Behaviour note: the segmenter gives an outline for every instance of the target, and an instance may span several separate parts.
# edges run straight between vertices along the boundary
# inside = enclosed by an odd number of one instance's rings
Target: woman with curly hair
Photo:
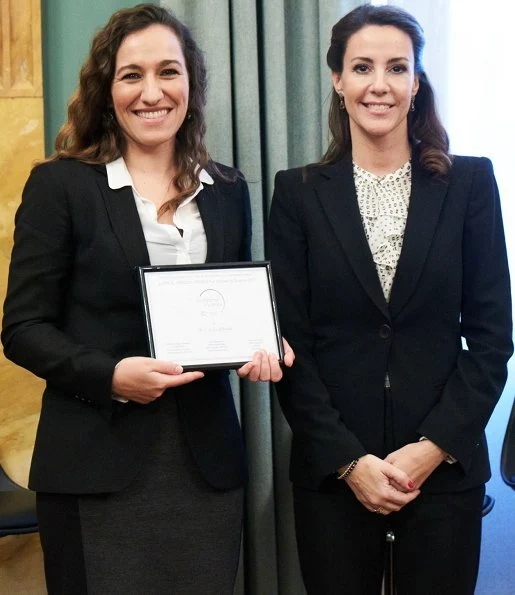
[[[211,161],[204,145],[206,74],[203,57],[188,29],[165,9],[149,4],[118,11],[94,37],[88,58],[81,71],[79,86],[69,105],[68,120],[57,136],[55,154],[31,172],[17,217],[2,337],[7,357],[47,381],[28,485],[37,492],[38,515],[49,594],[168,593],[232,593],[239,556],[245,471],[243,443],[226,370],[184,372],[179,364],[148,358],[144,318],[135,266],[154,264],[180,264],[250,260],[251,221],[248,189],[240,173]],[[237,373],[252,380],[278,380],[282,373],[275,355],[260,351]],[[293,354],[288,351],[285,362],[291,364]]]
[[[449,155],[447,135],[436,114],[433,91],[422,65],[423,34],[418,22],[401,8],[364,4],[335,23],[327,56],[333,84],[329,120],[332,142],[319,164],[277,173],[270,218],[270,247],[281,328],[296,352],[296,362],[276,388],[293,433],[291,464],[298,546],[303,576],[309,595],[373,595],[381,593],[387,530],[395,533],[394,571],[397,595],[473,595],[478,570],[484,485],[490,472],[484,429],[506,381],[506,364],[513,351],[509,276],[499,197],[490,160]]]

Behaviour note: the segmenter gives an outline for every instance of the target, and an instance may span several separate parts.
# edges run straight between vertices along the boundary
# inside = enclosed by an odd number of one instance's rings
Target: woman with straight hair
[[[473,595],[478,570],[484,485],[491,475],[484,429],[506,382],[507,362],[513,350],[509,275],[499,197],[492,167],[488,158],[450,156],[447,135],[437,116],[433,91],[422,65],[423,31],[412,15],[397,7],[361,5],[335,24],[327,57],[333,84],[329,123],[332,140],[320,163],[277,173],[269,226],[269,242],[281,328],[296,352],[296,361],[276,387],[281,404],[293,432],[291,464],[298,549],[304,581],[309,594],[373,595],[381,593],[387,530],[395,534],[394,570],[397,595]]]
[[[238,564],[246,470],[241,432],[226,370],[184,372],[178,363],[149,358],[136,266],[250,261],[251,218],[247,185],[239,172],[211,161],[204,145],[206,76],[204,58],[188,29],[167,10],[152,3],[117,11],[95,36],[66,120],[57,137],[55,155],[34,168],[25,187],[16,222],[2,337],[6,356],[47,381],[28,485],[37,492],[37,511],[49,594],[232,594]],[[278,380],[282,373],[276,355],[260,351],[237,373],[254,381]],[[285,363],[291,365],[293,354],[286,348]]]

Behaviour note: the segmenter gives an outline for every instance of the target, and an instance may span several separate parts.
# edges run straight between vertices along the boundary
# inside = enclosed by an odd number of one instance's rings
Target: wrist
[[[450,455],[431,440],[425,436],[422,436],[419,440],[419,442],[425,442],[428,446],[431,445],[436,457],[437,455],[441,458],[441,462],[446,462],[452,464],[456,462],[456,459]]]
[[[114,384],[114,378],[116,371],[122,360],[120,360],[115,366],[113,372],[113,376],[111,390],[111,399],[122,403],[127,403],[128,399],[125,398],[116,393],[115,387]]]
[[[354,470],[356,466],[358,463],[359,459],[354,459],[354,460],[350,462],[347,466],[340,467],[337,471],[337,479],[339,480],[343,480],[349,477]]]

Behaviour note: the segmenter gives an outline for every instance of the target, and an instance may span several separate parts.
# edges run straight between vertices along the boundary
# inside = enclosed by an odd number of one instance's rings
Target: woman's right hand
[[[368,454],[360,458],[353,471],[345,480],[357,498],[368,510],[386,515],[399,510],[414,499],[420,494],[420,490],[416,489],[413,482],[407,474],[393,465],[373,455]],[[401,491],[392,486],[392,482],[403,487],[405,491]]]
[[[128,357],[121,360],[115,368],[112,383],[112,391],[115,396],[134,401],[141,404],[148,404],[161,396],[166,389],[189,383],[201,378],[205,375],[201,371],[185,372],[178,363],[159,360],[147,357]]]

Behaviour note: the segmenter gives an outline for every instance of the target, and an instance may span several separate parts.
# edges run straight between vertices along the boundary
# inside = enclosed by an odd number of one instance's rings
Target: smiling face
[[[368,142],[398,141],[405,144],[408,139],[407,116],[413,95],[418,91],[418,78],[414,72],[414,58],[412,42],[409,36],[399,29],[392,26],[367,25],[352,35],[349,39],[343,58],[342,73],[332,73],[334,89],[343,97],[348,115],[353,146],[363,141]]]
[[[152,150],[167,144],[174,146],[176,134],[185,120],[188,108],[189,90],[189,81],[187,67],[179,39],[171,29],[162,25],[153,25],[141,30],[127,35],[120,45],[116,57],[115,72],[111,88],[112,102],[117,121],[126,139],[128,152],[134,148]]]

